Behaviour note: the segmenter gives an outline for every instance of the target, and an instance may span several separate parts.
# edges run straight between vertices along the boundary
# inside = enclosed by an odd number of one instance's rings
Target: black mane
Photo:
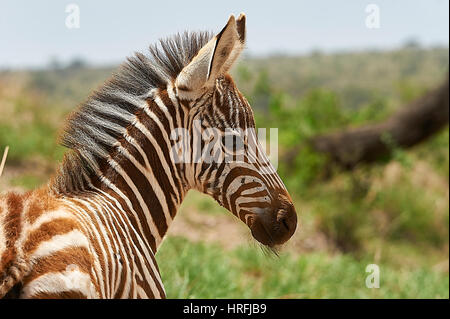
[[[208,32],[187,32],[163,39],[149,47],[149,54],[136,53],[120,66],[117,72],[98,89],[93,92],[69,117],[61,138],[61,144],[71,150],[66,155],[57,175],[51,184],[53,189],[58,193],[62,193],[72,190],[82,189],[86,187],[83,175],[92,173],[98,169],[98,163],[100,159],[107,158],[115,142],[124,132],[133,119],[150,91],[156,88],[165,88],[167,84],[174,80],[184,67],[189,64],[203,46],[212,38],[212,34]]]

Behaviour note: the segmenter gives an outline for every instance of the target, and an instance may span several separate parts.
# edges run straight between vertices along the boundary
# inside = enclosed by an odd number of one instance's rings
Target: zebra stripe
[[[293,203],[279,204],[281,198],[289,198],[288,192],[256,139],[252,109],[226,72],[243,48],[245,15],[236,20],[232,17],[219,37],[212,38],[207,33],[187,34],[160,42],[162,51],[155,46],[150,48],[150,57],[138,54],[123,65],[120,71],[69,117],[61,143],[70,149],[51,181],[40,189],[22,195],[11,193],[0,196],[0,296],[30,298],[160,298],[166,297],[155,255],[188,190],[196,189],[210,195],[250,227],[259,214],[281,211]],[[212,65],[213,58],[209,58],[208,85],[196,91],[189,88],[189,83],[177,86],[177,78],[188,76],[198,61],[196,59],[208,49],[222,47],[221,43],[211,46],[211,42],[236,41],[231,47],[233,52],[224,47],[218,60],[226,66]],[[243,142],[243,155],[235,148],[229,149],[222,140],[228,133]],[[172,150],[181,143],[185,162],[174,162]],[[202,133],[214,128],[220,132],[218,141]],[[205,149],[216,154],[221,161],[207,161]],[[173,134],[179,128],[188,133],[183,138],[173,139]],[[209,149],[211,142],[219,147]],[[231,152],[229,159],[221,155]],[[224,60],[227,53],[232,61]],[[285,241],[283,233],[279,241]]]

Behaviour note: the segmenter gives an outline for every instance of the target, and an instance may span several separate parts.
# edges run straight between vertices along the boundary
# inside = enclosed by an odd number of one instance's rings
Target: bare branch
[[[408,104],[383,123],[356,128],[321,136],[317,136],[308,141],[314,150],[328,155],[331,161],[346,169],[351,169],[360,163],[370,163],[390,155],[394,146],[402,148],[409,148],[425,140],[445,127],[449,122],[449,81],[447,76],[446,81],[439,87]]]
[[[7,147],[5,148],[1,163],[0,164],[0,177],[2,176],[3,170],[6,162],[7,154],[8,156],[9,146],[5,146]]]

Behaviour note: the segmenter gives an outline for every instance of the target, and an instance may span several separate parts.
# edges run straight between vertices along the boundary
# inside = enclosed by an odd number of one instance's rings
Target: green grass
[[[427,141],[423,143],[417,147],[414,154],[417,159],[421,159],[431,163],[431,164],[436,171],[438,173],[444,178],[448,181],[449,179],[449,128],[447,127]]]
[[[417,267],[411,269],[380,263],[380,288],[368,289],[365,284],[367,274],[365,270],[367,265],[374,262],[366,258],[358,260],[348,255],[337,254],[332,256],[321,253],[310,253],[297,257],[282,253],[280,257],[268,256],[256,247],[241,247],[231,251],[225,251],[221,247],[211,244],[189,242],[185,238],[167,238],[157,255],[157,257],[168,298],[449,298],[449,274],[435,271],[430,267]]]
[[[385,231],[387,236],[394,240],[407,240],[411,242],[424,243],[441,246],[448,242],[449,231],[448,210],[448,204],[445,209],[440,209],[437,204],[440,199],[436,194],[431,194],[416,187],[408,181],[400,181],[390,187],[386,187],[378,192],[374,201],[373,206],[382,211],[387,219],[388,227]]]
[[[197,191],[190,191],[186,197],[183,201],[179,211],[188,210],[194,210],[199,212],[199,213],[215,215],[220,214],[230,214],[226,209],[222,207],[210,196]]]
[[[37,94],[32,92],[28,93],[22,92],[12,99],[2,96],[2,90],[0,90],[0,108],[4,104],[9,105],[9,108],[2,109],[2,113],[6,113],[6,115],[0,117],[0,149],[7,145],[10,147],[9,160],[20,161],[26,161],[35,156],[51,161],[55,161],[61,158],[65,150],[57,144],[57,133],[63,119],[67,113],[51,102]]]
[[[25,189],[34,189],[45,183],[46,180],[41,176],[37,176],[32,174],[25,174],[13,179],[12,178],[11,185],[21,187]]]
[[[14,128],[8,124],[0,123],[0,147],[2,150],[4,146],[8,145],[10,146],[10,150],[8,158],[11,160],[25,160],[34,156],[38,156],[55,161],[61,158],[64,152],[64,148],[57,146],[56,135],[56,130],[40,123],[33,123],[22,125],[18,128]]]

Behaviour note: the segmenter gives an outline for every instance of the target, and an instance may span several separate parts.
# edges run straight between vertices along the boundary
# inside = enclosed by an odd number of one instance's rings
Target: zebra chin
[[[260,243],[267,246],[272,247],[284,244],[292,237],[296,230],[297,226],[297,214],[292,203],[283,203],[281,206],[267,209],[261,209],[250,217],[247,223],[251,231],[252,236]]]

